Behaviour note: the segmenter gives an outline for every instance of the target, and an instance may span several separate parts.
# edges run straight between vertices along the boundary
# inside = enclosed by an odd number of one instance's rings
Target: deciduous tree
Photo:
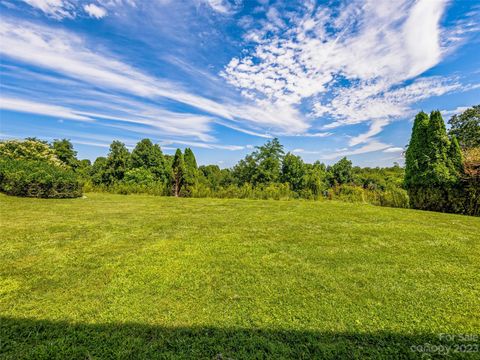
[[[480,105],[476,105],[460,114],[452,116],[449,122],[450,127],[449,134],[451,135],[455,135],[460,145],[463,149],[467,149],[471,148],[480,147]]]

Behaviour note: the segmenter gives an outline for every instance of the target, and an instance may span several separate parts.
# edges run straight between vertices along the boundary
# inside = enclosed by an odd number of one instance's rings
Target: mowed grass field
[[[87,194],[86,198],[67,200],[44,200],[0,196],[0,359],[89,359],[94,358],[127,359],[183,358],[187,359],[334,358],[419,358],[425,355],[444,358],[427,345],[451,346],[449,357],[480,358],[478,339],[468,342],[458,339],[459,334],[480,335],[480,218],[335,202],[190,199],[100,194]],[[441,333],[458,336],[453,339]]]

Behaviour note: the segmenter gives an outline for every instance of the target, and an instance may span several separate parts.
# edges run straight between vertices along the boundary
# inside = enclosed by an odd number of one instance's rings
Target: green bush
[[[409,197],[407,191],[403,189],[399,188],[392,187],[387,189],[384,192],[380,192],[380,204],[378,205],[384,206],[402,208],[409,208]]]
[[[0,190],[8,195],[45,198],[72,198],[82,196],[82,187],[77,177],[73,171],[66,169],[44,161],[28,160],[22,160],[3,158],[0,161]]]
[[[144,168],[135,168],[126,171],[124,177],[123,182],[129,184],[134,184],[147,185],[153,183],[154,181],[155,176],[154,175],[151,171]]]
[[[340,186],[336,186],[332,188],[328,191],[328,195],[327,195],[329,199],[339,200],[349,202],[365,202],[364,190],[361,187],[349,185],[342,185]]]
[[[328,199],[338,200],[348,202],[365,202],[374,205],[390,207],[407,208],[409,207],[409,198],[406,190],[395,187],[389,187],[384,190],[375,190],[365,189],[359,186],[345,185],[341,185],[330,189],[327,194]]]
[[[0,141],[0,158],[27,161],[40,161],[49,163],[63,168],[65,165],[56,155],[54,149],[48,145],[48,143],[34,139],[27,139],[25,140],[14,140]]]

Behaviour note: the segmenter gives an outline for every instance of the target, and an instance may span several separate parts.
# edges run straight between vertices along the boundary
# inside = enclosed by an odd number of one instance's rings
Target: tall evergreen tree
[[[447,159],[450,143],[446,130],[445,124],[441,115],[440,111],[431,111],[427,134],[428,145],[425,152],[429,158],[428,169],[426,179],[428,183],[434,186],[446,184],[455,181],[455,177],[456,171],[451,166],[451,162]]]
[[[455,138],[449,139],[446,130],[445,124],[439,111],[433,111],[429,118],[423,111],[416,116],[409,145],[406,152],[405,186],[408,191],[411,205],[416,208],[440,211],[457,211],[460,206],[456,202],[459,177],[462,166],[462,157],[459,145]]]
[[[173,192],[174,196],[178,197],[184,184],[185,169],[184,158],[181,150],[177,149],[174,156],[172,166],[172,170]]]
[[[461,176],[464,170],[463,157],[461,148],[457,139],[455,135],[452,135],[449,149],[448,154],[448,158],[451,162],[451,167],[456,170],[456,176]]]
[[[411,138],[405,154],[406,163],[405,174],[405,186],[408,188],[414,188],[423,185],[425,181],[425,177],[428,166],[430,160],[426,152],[428,147],[427,132],[429,124],[429,118],[427,114],[422,111],[415,117]]]
[[[195,156],[193,152],[189,147],[184,150],[184,156],[185,172],[184,179],[185,181],[184,186],[184,190],[187,194],[187,195],[191,193],[192,188],[196,186],[198,181],[198,169],[196,160]]]

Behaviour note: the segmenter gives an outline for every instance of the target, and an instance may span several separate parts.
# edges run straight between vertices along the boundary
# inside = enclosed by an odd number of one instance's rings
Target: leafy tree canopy
[[[139,142],[138,142],[131,155],[131,169],[141,168],[149,170],[153,174],[157,180],[161,180],[163,181],[167,180],[167,172],[165,168],[165,163],[164,156],[159,145],[157,144],[153,144],[150,139],[143,139]]]
[[[77,158],[77,153],[74,149],[72,143],[67,139],[63,139],[59,140],[57,139],[53,141],[52,146],[56,155],[64,164],[73,169],[75,169],[79,166],[79,162]]]
[[[471,148],[480,147],[480,105],[476,105],[460,114],[452,116],[448,122],[450,126],[449,135],[455,135],[460,145],[463,149],[467,149]]]
[[[344,157],[329,168],[330,181],[332,185],[340,185],[349,183],[353,181],[352,162],[345,157]]]
[[[287,153],[283,159],[281,175],[281,181],[289,183],[291,187],[294,191],[298,191],[302,188],[306,169],[305,165],[303,161],[300,157],[290,153]]]
[[[106,166],[106,173],[109,184],[123,179],[125,172],[129,169],[130,159],[130,154],[124,143],[117,141],[113,141],[110,146],[110,150],[107,157]]]

